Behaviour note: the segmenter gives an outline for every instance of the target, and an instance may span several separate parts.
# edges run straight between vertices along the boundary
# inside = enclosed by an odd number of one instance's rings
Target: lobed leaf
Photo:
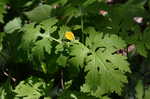
[[[81,43],[77,43],[73,44],[70,48],[70,55],[72,58],[71,57],[69,61],[72,62],[70,63],[78,67],[80,66],[83,67],[84,65],[84,61],[89,51],[89,49]]]
[[[22,81],[18,84],[20,85],[17,85],[14,91],[16,93],[15,97],[17,98],[32,99],[38,99],[42,96],[45,95],[44,89],[46,89],[46,84],[42,79],[34,77],[29,77],[31,78],[26,79],[28,80]]]
[[[20,48],[22,48],[29,53],[26,53],[34,57],[39,60],[43,60],[45,57],[45,52],[49,54],[51,54],[51,48],[52,48],[51,44],[53,44],[50,42],[56,39],[51,36],[51,33],[55,32],[57,28],[55,25],[57,22],[58,21],[54,18],[51,18],[43,21],[38,25],[34,24],[36,23],[27,24],[23,27],[22,32],[23,30],[22,44],[21,42]],[[44,31],[41,31],[42,30]]]
[[[129,64],[126,59],[128,58],[119,54],[115,53],[118,49],[124,48],[126,45],[124,41],[122,39],[115,35],[104,35],[101,33],[97,32],[92,28],[91,28],[87,30],[89,35],[89,36],[86,40],[86,44],[89,48],[90,49],[90,53],[87,57],[87,64],[85,67],[85,72],[87,72],[87,74],[85,78],[85,83],[81,88],[82,91],[84,92],[88,92],[93,95],[99,97],[104,94],[110,92],[116,92],[117,94],[121,94],[122,88],[124,85],[124,83],[127,83],[127,78],[125,75],[126,72],[130,72],[129,65]]]

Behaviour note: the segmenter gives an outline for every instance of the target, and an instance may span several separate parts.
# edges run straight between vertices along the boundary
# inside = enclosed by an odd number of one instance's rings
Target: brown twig
[[[15,78],[10,75],[11,74],[4,71],[3,74],[8,77],[14,82],[16,82],[16,78]]]

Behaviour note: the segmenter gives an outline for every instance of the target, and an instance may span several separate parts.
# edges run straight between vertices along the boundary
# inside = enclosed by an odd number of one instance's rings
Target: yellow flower
[[[74,40],[74,36],[73,32],[66,32],[65,34],[65,38],[69,40]]]

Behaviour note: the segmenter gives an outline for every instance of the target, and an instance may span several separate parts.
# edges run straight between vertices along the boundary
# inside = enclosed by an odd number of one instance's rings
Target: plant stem
[[[46,37],[47,38],[51,40],[51,39],[59,43],[62,43],[62,41],[61,41],[57,39],[56,39],[48,34],[49,32],[46,34],[40,34],[38,35],[44,38]]]
[[[73,17],[73,15],[72,15],[70,16],[69,16],[65,23],[65,25],[67,25]]]
[[[61,70],[61,85],[62,89],[64,89],[64,85],[63,76],[63,70]]]
[[[81,19],[81,32],[82,30],[81,40],[82,44],[84,41],[84,35],[83,30],[84,32],[84,27],[83,14],[82,7],[80,6]]]
[[[59,40],[52,37],[49,38],[59,43],[61,43],[63,42]]]

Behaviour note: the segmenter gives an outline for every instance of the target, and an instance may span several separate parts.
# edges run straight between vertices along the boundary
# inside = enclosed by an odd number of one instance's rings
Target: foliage
[[[52,87],[50,85],[48,86],[49,85],[45,84],[45,82],[38,78],[35,78],[31,77],[27,79],[28,80],[22,81],[20,82],[15,89],[14,92],[16,95],[15,97],[17,98],[32,99],[38,99],[42,96],[46,96],[46,94],[45,94],[47,90],[47,87]]]
[[[150,64],[150,38],[149,40],[150,32],[150,1],[148,0],[74,0],[0,0],[0,79],[0,95],[1,99],[76,99],[110,99],[123,98],[148,99],[150,96],[149,76]]]
[[[125,43],[118,37],[115,35],[107,35],[103,36],[103,34],[97,32],[91,28],[87,30],[89,32],[89,36],[87,39],[87,44],[91,50],[91,55],[87,56],[87,60],[88,62],[85,68],[85,71],[89,71],[88,72],[85,78],[86,79],[85,83],[81,89],[82,90],[85,92],[92,92],[90,93],[98,97],[101,93],[102,95],[105,93],[114,91],[119,94],[121,93],[121,89],[123,85],[123,83],[127,83],[127,79],[124,75],[125,72],[130,72],[129,65],[127,61],[126,62],[126,57],[113,53],[120,49],[124,47],[125,47]],[[114,40],[115,38],[115,42]],[[101,91],[102,89],[102,93]]]
[[[144,89],[143,86],[142,81],[139,81],[136,86],[135,89],[136,87],[136,98],[139,99],[149,99],[150,93],[150,88],[149,87]],[[145,94],[144,92],[145,89]]]

